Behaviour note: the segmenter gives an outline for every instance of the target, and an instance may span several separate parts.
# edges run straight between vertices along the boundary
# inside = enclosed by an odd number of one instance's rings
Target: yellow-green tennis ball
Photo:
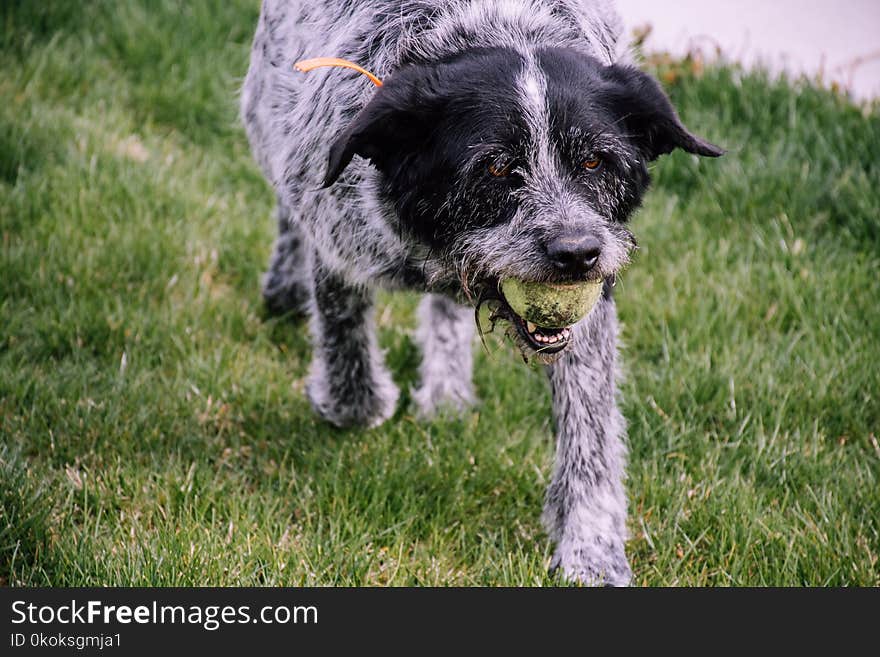
[[[545,328],[562,328],[572,325],[588,314],[601,295],[603,284],[602,280],[560,284],[550,283],[526,282],[517,279],[509,278],[501,282],[501,290],[507,302],[516,314],[528,321]]]

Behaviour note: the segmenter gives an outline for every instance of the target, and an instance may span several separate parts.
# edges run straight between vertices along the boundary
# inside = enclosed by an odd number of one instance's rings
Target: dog
[[[549,567],[571,581],[589,585],[627,585],[633,576],[626,556],[625,423],[616,403],[618,326],[612,290],[616,275],[630,261],[636,242],[626,224],[649,185],[648,163],[676,148],[701,156],[718,157],[722,149],[690,133],[657,82],[628,63],[620,40],[621,20],[607,0],[264,0],[241,96],[241,113],[253,154],[276,192],[279,233],[263,284],[264,299],[273,312],[309,314],[313,351],[306,392],[317,414],[336,426],[376,426],[393,415],[399,397],[377,343],[373,311],[375,289],[414,289],[425,294],[418,308],[417,342],[423,355],[414,401],[420,416],[466,409],[476,402],[471,380],[475,309],[487,303],[494,321],[504,321],[522,355],[543,362],[551,385],[556,454],[543,517],[556,549]],[[590,281],[603,284],[601,297],[585,318],[564,329],[538,327],[515,314],[499,288],[506,278],[547,283]],[[297,61],[321,56],[339,57],[370,70],[382,84],[377,88],[347,68],[324,68],[307,73],[294,70]]]

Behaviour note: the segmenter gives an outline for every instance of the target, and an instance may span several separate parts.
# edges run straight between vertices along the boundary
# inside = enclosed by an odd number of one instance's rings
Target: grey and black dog
[[[615,276],[628,261],[636,242],[625,224],[649,185],[647,163],[676,148],[711,157],[723,152],[686,130],[657,82],[619,59],[620,21],[611,3],[601,0],[264,0],[242,95],[242,114],[253,152],[277,193],[279,235],[264,284],[264,297],[272,310],[309,312],[314,352],[306,392],[317,413],[336,426],[377,425],[392,416],[399,396],[378,348],[373,316],[374,289],[413,289],[426,293],[420,305],[417,339],[423,355],[415,401],[422,416],[466,408],[475,402],[471,379],[475,308],[486,302],[505,321],[523,355],[544,362],[551,383],[556,437],[555,469],[546,497],[545,522],[557,548],[551,565],[570,579],[589,584],[626,585],[632,576],[626,557],[625,423],[616,405],[617,320],[611,290]],[[507,277],[541,282],[604,281],[603,296],[584,320],[566,329],[538,327],[516,315],[499,292],[499,282]],[[358,63],[385,80],[378,90],[349,69],[326,68],[306,74],[294,70],[295,61],[320,56],[340,57]]]

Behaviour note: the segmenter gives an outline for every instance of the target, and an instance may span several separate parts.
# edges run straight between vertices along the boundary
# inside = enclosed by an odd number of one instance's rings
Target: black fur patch
[[[474,49],[431,65],[407,65],[395,73],[337,139],[331,149],[325,185],[332,185],[355,154],[369,159],[382,173],[382,192],[394,206],[402,230],[434,249],[441,249],[466,230],[503,223],[518,209],[515,191],[522,181],[520,169],[500,179],[488,174],[488,165],[499,151],[509,154],[526,167],[529,132],[515,85],[524,63],[522,56],[511,48]],[[705,155],[719,155],[722,151],[687,132],[657,82],[633,68],[603,65],[591,57],[565,49],[545,49],[538,52],[539,64],[545,77],[551,136],[570,188],[607,220],[623,223],[638,206],[649,183],[647,162],[677,146]],[[581,165],[588,155],[601,156],[604,167],[594,175],[585,175]],[[595,145],[613,142],[616,148],[603,150]],[[613,196],[615,203],[603,202]]]

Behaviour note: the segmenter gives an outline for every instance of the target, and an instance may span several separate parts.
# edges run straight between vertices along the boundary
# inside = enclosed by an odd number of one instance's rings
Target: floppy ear
[[[606,79],[613,85],[610,94],[614,110],[620,114],[622,122],[633,136],[649,161],[678,148],[702,156],[717,157],[724,154],[725,150],[693,134],[683,125],[665,92],[653,77],[630,66],[613,65],[606,68]]]
[[[390,79],[379,89],[371,100],[339,135],[331,146],[323,187],[333,185],[355,155],[369,159],[379,170],[386,170],[393,158],[399,158],[405,153],[416,149],[425,142],[430,132],[431,101],[420,88],[419,81],[425,73],[414,68],[400,72]]]

